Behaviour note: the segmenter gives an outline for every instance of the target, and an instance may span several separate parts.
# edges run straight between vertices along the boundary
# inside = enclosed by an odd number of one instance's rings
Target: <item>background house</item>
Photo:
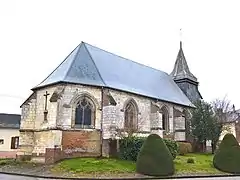
[[[234,107],[233,110],[229,112],[226,116],[223,127],[224,131],[223,129],[222,133],[220,137],[220,141],[222,140],[224,136],[228,133],[232,133],[235,136],[239,143],[240,143],[240,123],[239,125],[240,121],[240,109],[237,110],[236,111]]]
[[[21,115],[15,114],[10,114],[0,113],[0,157],[3,158],[15,158],[16,156],[17,149],[19,144],[19,131]]]

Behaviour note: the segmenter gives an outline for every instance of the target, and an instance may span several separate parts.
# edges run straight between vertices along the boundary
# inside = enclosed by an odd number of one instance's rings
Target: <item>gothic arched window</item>
[[[169,114],[167,109],[165,106],[161,108],[162,116],[162,126],[163,130],[168,131],[169,129]]]
[[[90,99],[86,97],[82,97],[78,102],[76,106],[75,113],[75,127],[84,128],[92,128],[94,125],[95,113],[95,109],[94,105]]]
[[[124,129],[128,131],[128,132],[132,132],[132,133],[136,131],[137,129],[137,109],[136,104],[132,101],[131,101],[127,103],[125,107],[125,112],[124,125]]]

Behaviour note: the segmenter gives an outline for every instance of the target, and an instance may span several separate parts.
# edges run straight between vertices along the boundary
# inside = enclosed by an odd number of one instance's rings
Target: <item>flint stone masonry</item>
[[[173,138],[177,141],[185,141],[186,139],[186,133],[184,132],[175,132],[175,137]]]
[[[184,130],[185,128],[185,118],[183,117],[176,117],[175,120],[175,130]]]
[[[150,103],[151,101],[147,98],[127,93],[114,90],[110,90],[110,92],[112,96],[115,100],[117,104],[116,106],[116,110],[117,114],[116,113],[117,119],[116,121],[119,128],[123,128],[124,126],[124,109],[126,105],[127,102],[132,99],[136,102],[138,110],[138,118],[137,116],[138,127],[139,131],[145,131],[150,132]]]
[[[35,132],[34,135],[34,140],[35,138],[33,153],[36,153],[37,155],[41,153],[45,153],[46,148],[54,148],[56,146],[61,146],[62,135],[62,131],[55,130],[51,130],[49,131]]]
[[[103,108],[103,139],[107,139],[114,138],[116,135],[116,127],[119,126],[117,122],[116,123],[117,118],[117,114],[115,106],[106,106],[104,107]]]
[[[109,151],[109,148],[107,144],[109,138],[114,138],[116,133],[116,129],[124,129],[124,109],[128,102],[132,100],[137,104],[137,118],[138,132],[136,135],[145,137],[152,133],[156,133],[163,137],[162,122],[162,115],[160,109],[164,106],[168,110],[169,116],[169,133],[175,133],[175,140],[185,140],[185,132],[176,132],[174,131],[180,129],[184,131],[185,127],[184,123],[185,121],[184,117],[174,117],[174,109],[177,109],[182,112],[183,111],[183,107],[169,103],[158,101],[156,102],[149,98],[125,92],[109,89],[107,91],[108,95],[111,95],[111,102],[114,102],[113,105],[105,98],[110,96],[101,93],[104,92],[101,88],[80,85],[66,84],[62,84],[43,88],[34,92],[35,96],[32,96],[27,102],[22,105],[22,115],[20,133],[20,146],[19,155],[28,154],[34,156],[33,160],[44,162],[44,159],[47,155],[49,160],[45,159],[45,162],[52,162],[55,160],[49,158],[50,154],[57,154],[58,158],[57,159],[61,158],[83,156],[98,156],[100,153],[101,135],[100,130],[102,121],[104,143],[103,150],[106,156]],[[75,106],[79,98],[84,95],[91,99],[95,107],[95,120],[93,129],[77,129],[73,126],[75,121]],[[45,100],[45,96],[46,90],[49,94],[47,101],[47,120],[44,120]],[[158,127],[159,129],[152,130],[152,127]],[[106,100],[102,103],[102,97]]]
[[[20,148],[17,154],[17,155],[21,156],[22,155],[31,155],[34,147],[34,133],[32,132],[25,131],[21,132],[20,130],[19,146]]]
[[[95,121],[95,128],[100,130],[101,114],[100,106],[101,102],[101,89],[99,88],[90,87],[86,86],[78,85],[66,85],[61,100],[59,101],[58,118],[57,122],[57,126],[62,128],[65,129],[70,129],[72,128],[73,120],[74,115],[72,107],[74,102],[82,95],[86,94],[89,95],[95,104],[96,108]]]
[[[22,110],[21,122],[20,126],[25,129],[33,129],[35,126],[36,110],[36,99],[31,99],[29,103],[27,105],[23,105]]]

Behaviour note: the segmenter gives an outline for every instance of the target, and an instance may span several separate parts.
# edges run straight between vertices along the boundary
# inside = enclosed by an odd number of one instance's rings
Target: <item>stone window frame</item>
[[[133,98],[129,98],[129,99],[125,101],[123,109],[124,115],[124,120],[123,129],[125,132],[126,126],[126,109],[129,104],[133,105],[133,106],[135,109],[135,114],[134,112],[135,116],[135,120],[132,121],[136,121],[132,123],[136,126],[134,131],[136,131],[136,133],[139,129],[138,119],[139,109],[137,103]]]
[[[97,111],[99,108],[100,107],[98,102],[97,102],[96,98],[89,93],[87,92],[83,92],[75,95],[72,99],[70,103],[71,103],[72,108],[71,123],[71,127],[75,129],[95,129],[96,123],[96,115]],[[78,105],[79,101],[80,101],[84,98],[86,98],[91,104],[93,108],[93,111],[91,115],[91,125],[89,126],[77,126],[75,125],[76,117],[76,109]]]
[[[166,132],[169,132],[170,130],[170,120],[169,116],[170,118],[170,113],[169,113],[170,111],[167,105],[163,105],[160,107],[160,111],[159,111],[162,115],[162,130]],[[166,116],[165,120],[163,118],[163,114],[165,118]],[[164,126],[164,121],[165,121],[165,129]]]

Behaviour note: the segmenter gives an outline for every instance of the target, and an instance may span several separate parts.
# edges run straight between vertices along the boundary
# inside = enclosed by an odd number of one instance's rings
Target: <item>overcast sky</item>
[[[226,95],[236,107],[240,109],[239,87],[240,35],[240,1],[200,0],[174,0],[161,1],[145,0],[121,0],[117,1],[109,0],[87,0],[83,1],[79,0],[50,0],[29,1],[23,0],[0,0],[0,80],[1,84],[0,93],[0,112],[11,113],[20,113],[20,105],[31,93],[30,89],[38,84],[51,73],[78,44],[83,41],[130,59],[156,68],[169,73],[172,71],[178,53],[180,36],[179,29],[182,28],[183,49],[191,72],[198,78],[200,91],[206,102],[216,98],[222,98]]]

